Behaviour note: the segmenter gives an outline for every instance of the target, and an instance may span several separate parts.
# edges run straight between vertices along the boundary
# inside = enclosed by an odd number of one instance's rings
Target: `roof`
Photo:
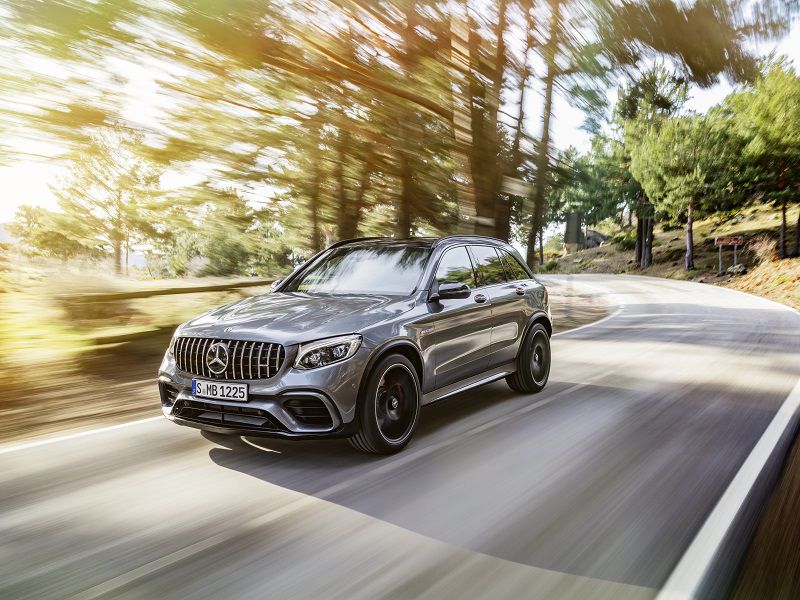
[[[331,248],[336,247],[354,245],[373,245],[377,244],[394,245],[410,245],[428,247],[435,247],[450,242],[469,242],[473,243],[482,242],[488,242],[494,245],[508,246],[508,243],[502,240],[486,236],[458,234],[446,236],[438,237],[421,237],[403,238],[381,237],[370,237],[356,238],[340,241],[330,246]]]

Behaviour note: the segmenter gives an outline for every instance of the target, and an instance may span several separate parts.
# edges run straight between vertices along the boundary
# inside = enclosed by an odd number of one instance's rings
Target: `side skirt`
[[[423,394],[422,405],[426,405],[468,390],[503,378],[515,371],[514,361],[493,368],[487,371],[441,388]]]

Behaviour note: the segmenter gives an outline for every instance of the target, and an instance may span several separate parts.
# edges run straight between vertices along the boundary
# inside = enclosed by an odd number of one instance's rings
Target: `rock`
[[[740,264],[730,266],[727,270],[727,273],[731,275],[744,275],[747,271],[747,266],[742,263],[738,263]]]
[[[679,241],[680,239],[680,237],[676,236],[672,238],[671,237],[671,241]]]
[[[596,231],[587,229],[585,236],[585,248],[591,248],[598,247],[604,242],[608,241],[608,236]]]
[[[578,259],[574,259],[573,262],[575,264],[579,264],[583,262],[583,259],[581,258],[576,258]]]

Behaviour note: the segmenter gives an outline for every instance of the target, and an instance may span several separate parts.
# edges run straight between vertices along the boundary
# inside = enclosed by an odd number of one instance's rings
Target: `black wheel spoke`
[[[415,422],[417,406],[417,393],[415,381],[409,370],[403,365],[393,365],[383,375],[376,394],[376,414],[378,427],[386,439],[393,442],[401,440],[407,435]]]

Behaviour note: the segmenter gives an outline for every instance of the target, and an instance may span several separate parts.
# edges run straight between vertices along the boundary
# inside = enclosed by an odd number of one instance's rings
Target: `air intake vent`
[[[254,407],[221,405],[205,402],[190,400],[178,400],[173,413],[176,417],[190,421],[236,429],[259,429],[269,431],[285,431],[284,427],[267,412]]]
[[[166,406],[171,406],[175,401],[177,397],[179,392],[176,388],[161,381],[158,385],[162,404]]]
[[[326,405],[321,399],[311,396],[307,397],[299,397],[286,400],[283,405],[286,410],[292,414],[296,421],[304,425],[320,428],[330,428],[334,424],[330,413]]]
[[[181,337],[176,340],[174,351],[178,368],[187,373],[211,379],[230,380],[242,380],[267,379],[275,376],[283,364],[286,357],[285,350],[282,345],[273,343],[207,338]],[[227,365],[223,371],[215,374],[207,365],[206,357],[213,344],[223,344],[226,351],[221,354],[227,357]]]

